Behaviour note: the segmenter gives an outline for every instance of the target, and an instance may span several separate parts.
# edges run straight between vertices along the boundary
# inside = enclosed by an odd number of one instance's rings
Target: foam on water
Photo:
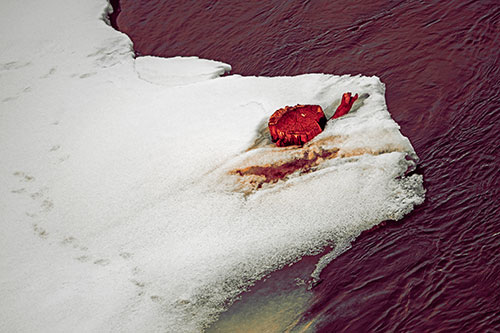
[[[41,30],[39,36],[24,39],[25,33],[12,26],[1,34],[2,42],[18,38],[16,45],[0,56],[3,86],[11,86],[2,98],[0,136],[2,217],[1,254],[1,321],[7,330],[28,331],[39,330],[63,331],[77,327],[84,331],[200,331],[228,306],[235,297],[265,275],[310,254],[318,253],[328,244],[345,248],[359,233],[384,220],[401,218],[424,199],[421,175],[404,176],[415,164],[416,156],[408,139],[402,136],[386,109],[383,84],[375,77],[314,74],[291,77],[217,77],[230,67],[194,58],[146,61],[133,58],[129,38],[99,21],[106,3],[51,0],[50,5],[35,13],[22,10],[14,3],[2,4],[2,16],[18,14],[25,20],[33,20],[49,28],[58,7],[75,14],[70,18],[60,12],[58,26],[72,27],[70,39],[58,29]],[[271,144],[263,126],[272,112],[283,105],[320,104],[328,111],[346,90],[365,96],[349,115],[327,125],[325,131],[303,148],[278,149]],[[278,179],[249,188],[247,176],[233,173],[235,169],[256,166],[268,168],[281,163],[294,163],[319,153],[332,152]],[[181,86],[172,87],[175,75]],[[199,74],[211,72],[209,80]],[[157,77],[154,68],[162,68]]]

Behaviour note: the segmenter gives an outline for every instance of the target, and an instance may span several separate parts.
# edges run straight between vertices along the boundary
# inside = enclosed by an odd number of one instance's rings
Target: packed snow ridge
[[[109,7],[104,0],[49,0],[42,2],[32,1],[27,11],[25,2],[3,1],[0,5],[1,46],[0,63],[0,221],[3,231],[0,236],[0,319],[2,331],[142,331],[197,332],[207,326],[236,296],[266,274],[333,244],[344,250],[359,233],[385,220],[401,218],[425,199],[421,175],[406,175],[415,165],[417,157],[408,139],[402,136],[387,109],[384,97],[385,86],[375,77],[311,74],[292,77],[264,77],[220,76],[231,69],[229,65],[193,57],[165,59],[149,57],[135,59],[129,37],[112,29],[100,19]],[[337,102],[346,90],[366,96],[350,114],[327,125],[326,130],[304,147],[278,148],[271,144],[264,125],[273,111],[288,104],[319,104],[325,109]],[[314,161],[305,169],[299,169],[272,181],[234,171],[256,166],[264,168],[311,157]],[[324,152],[336,152],[328,158],[314,159]]]

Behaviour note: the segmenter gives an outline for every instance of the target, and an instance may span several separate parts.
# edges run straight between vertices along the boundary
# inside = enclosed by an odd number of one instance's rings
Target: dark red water
[[[376,75],[386,84],[388,106],[392,116],[401,126],[402,133],[410,139],[421,159],[419,170],[424,176],[427,191],[426,201],[403,220],[365,233],[355,241],[352,248],[331,263],[322,273],[323,282],[314,289],[314,303],[302,316],[301,322],[312,322],[318,332],[419,331],[500,332],[500,176],[499,172],[500,152],[500,2],[496,1],[311,1],[227,0],[215,1],[147,0],[122,0],[117,26],[132,38],[137,54],[165,56],[192,55],[223,61],[233,65],[233,72],[245,75],[293,75],[313,72]]]

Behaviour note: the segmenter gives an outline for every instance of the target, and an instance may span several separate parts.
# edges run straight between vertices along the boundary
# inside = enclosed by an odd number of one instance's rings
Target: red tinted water
[[[352,248],[331,263],[322,273],[323,282],[315,288],[313,305],[302,316],[302,323],[311,322],[319,332],[405,331],[500,331],[500,183],[499,179],[500,111],[500,6],[498,1],[381,1],[257,1],[235,0],[208,1],[122,0],[117,26],[132,38],[137,54],[165,56],[192,55],[223,61],[233,65],[233,72],[248,75],[293,75],[313,72],[376,75],[386,84],[388,106],[392,116],[401,126],[402,133],[409,137],[421,159],[419,170],[424,176],[427,191],[426,201],[402,221],[365,233],[357,239]]]

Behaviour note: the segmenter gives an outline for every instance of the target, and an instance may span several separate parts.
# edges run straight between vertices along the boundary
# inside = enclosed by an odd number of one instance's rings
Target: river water
[[[386,99],[391,116],[400,124],[402,133],[410,139],[421,160],[417,171],[423,174],[427,191],[426,201],[402,221],[385,223],[361,235],[349,250],[329,264],[321,274],[322,282],[314,288],[306,309],[302,309],[295,325],[320,332],[405,331],[452,331],[473,332],[500,331],[500,179],[499,174],[500,150],[500,3],[496,1],[437,0],[433,1],[269,1],[217,0],[207,1],[152,0],[121,0],[115,27],[131,37],[137,55],[176,56],[196,56],[230,63],[235,74],[276,76],[315,73],[378,75],[386,85]]]

